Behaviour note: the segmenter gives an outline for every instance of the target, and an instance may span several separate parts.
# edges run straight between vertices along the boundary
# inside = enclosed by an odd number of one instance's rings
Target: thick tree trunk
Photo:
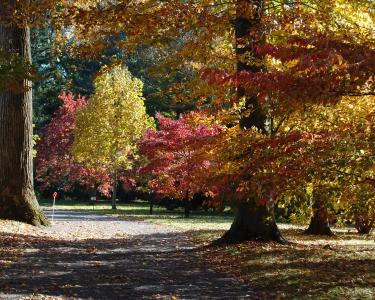
[[[12,219],[36,225],[47,225],[48,221],[39,206],[35,196],[33,182],[32,149],[32,99],[31,82],[24,80],[22,85],[26,88],[18,93],[11,91],[0,91],[0,204],[0,218]],[[28,28],[18,28],[14,26],[5,27],[0,25],[0,49],[31,61],[30,48],[30,34]]]
[[[118,182],[117,175],[117,171],[116,169],[113,173],[113,185],[112,190],[113,188],[112,195],[112,209],[116,210],[117,208],[116,202],[117,194],[117,188]]]
[[[236,215],[233,223],[230,228],[219,241],[227,243],[237,243],[248,240],[263,241],[275,241],[283,243],[287,242],[283,238],[278,228],[275,220],[273,203],[264,206],[260,206],[255,203],[240,203],[236,209]]]
[[[234,20],[235,36],[235,48],[237,59],[237,72],[245,71],[254,73],[263,72],[264,66],[262,62],[263,58],[258,55],[255,50],[256,46],[264,42],[262,37],[251,36],[251,32],[252,30],[256,31],[260,25],[263,12],[263,0],[237,0],[236,5],[236,19]],[[248,95],[243,87],[237,87],[237,95],[238,99],[246,98],[245,109],[250,109],[250,113],[242,116],[240,120],[240,126],[245,130],[254,127],[261,131],[263,134],[267,134],[266,123],[267,119],[259,104],[258,97],[254,95]],[[253,61],[249,61],[249,57],[253,57]]]
[[[268,206],[261,206],[255,202],[251,203],[242,203],[237,207],[235,219],[230,229],[219,241],[231,243],[252,240],[286,242],[282,237],[275,221],[274,212],[274,205],[270,203]],[[237,72],[245,71],[254,72],[263,72],[263,67],[261,63],[261,57],[257,57],[257,54],[254,49],[257,44],[262,43],[262,40],[257,40],[250,36],[250,32],[252,29],[256,30],[261,20],[263,5],[263,0],[237,0],[236,5],[236,18],[234,21],[236,44],[237,66]],[[250,114],[241,117],[240,124],[241,128],[245,130],[254,127],[264,134],[267,134],[266,123],[266,117],[264,113],[261,109],[256,96],[252,95],[247,95],[244,88],[240,87],[237,90],[237,98],[246,98],[246,109],[251,109]],[[258,58],[259,61],[250,63],[246,57],[250,56]],[[256,7],[257,13],[251,10]]]
[[[305,231],[306,234],[319,235],[327,235],[329,236],[334,235],[333,234],[329,226],[328,215],[328,211],[326,206],[324,202],[325,201],[320,198],[320,195],[319,195],[314,192],[313,196],[312,213],[311,219],[308,227]]]

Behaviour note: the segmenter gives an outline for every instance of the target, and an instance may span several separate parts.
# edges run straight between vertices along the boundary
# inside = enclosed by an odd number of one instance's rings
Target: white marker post
[[[52,221],[54,221],[54,217],[55,205],[55,200],[57,196],[57,192],[55,192],[52,194],[53,198],[53,210],[52,217]]]

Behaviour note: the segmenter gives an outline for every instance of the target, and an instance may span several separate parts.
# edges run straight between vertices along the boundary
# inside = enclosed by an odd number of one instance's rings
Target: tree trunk
[[[184,216],[185,218],[189,218],[190,217],[191,203],[189,199],[189,191],[186,191],[186,194],[184,202]]]
[[[372,209],[371,206],[361,201],[357,203],[358,204],[352,206],[349,211],[352,220],[359,234],[369,234],[373,227],[375,223],[375,214]],[[368,200],[365,197],[364,200]]]
[[[240,203],[237,208],[235,219],[230,229],[219,241],[231,243],[249,240],[274,241],[285,243],[286,241],[283,239],[275,221],[274,212],[274,205],[270,204],[267,206],[260,206],[255,202],[250,203]],[[257,29],[261,20],[263,7],[263,0],[237,0],[236,5],[236,18],[233,23],[235,28],[235,36],[236,44],[235,46],[237,58],[237,72],[245,71],[254,72],[263,72],[263,66],[259,61],[255,64],[251,64],[246,58],[248,53],[253,57],[257,58],[261,61],[262,57],[257,57],[256,51],[254,50],[256,45],[263,42],[262,40],[256,40],[250,36],[251,29]],[[250,114],[242,116],[240,120],[240,127],[244,130],[254,127],[261,131],[263,134],[267,134],[266,123],[266,116],[260,107],[257,96],[251,95],[247,95],[244,88],[240,87],[237,90],[237,97],[240,99],[246,97],[246,109],[251,109]],[[255,13],[248,12],[255,7],[259,10]]]
[[[219,241],[227,243],[237,243],[248,240],[263,241],[275,241],[283,243],[287,242],[283,238],[278,228],[275,220],[273,203],[260,206],[253,202],[251,203],[242,203],[237,206],[235,219],[230,228]]]
[[[264,42],[262,37],[251,36],[250,33],[252,30],[256,31],[260,25],[263,12],[263,0],[237,0],[236,5],[236,19],[234,20],[235,36],[235,48],[237,60],[237,72],[245,71],[254,73],[263,72],[264,66],[262,62],[263,58],[258,55],[256,51],[256,46]],[[267,119],[259,104],[258,97],[255,95],[250,95],[246,94],[246,90],[240,86],[236,91],[238,99],[245,98],[245,108],[251,110],[249,114],[244,114],[240,120],[240,126],[245,130],[254,127],[261,131],[263,134],[267,134],[266,125]],[[258,61],[249,61],[249,57],[255,58]]]
[[[328,211],[326,206],[320,195],[315,192],[313,192],[312,216],[308,227],[305,231],[306,234],[319,235],[327,235],[329,236],[334,235],[333,234],[329,226],[328,215]]]
[[[151,216],[152,214],[153,216],[153,200],[151,199],[149,200],[150,206],[149,212]]]
[[[113,173],[113,184],[112,189],[113,187],[112,196],[112,209],[116,210],[117,208],[116,202],[117,194],[117,187],[118,183],[117,176],[117,171],[116,169]]]
[[[369,234],[373,227],[374,221],[368,223],[362,222],[355,222],[355,226],[359,234]]]
[[[185,218],[189,218],[190,216],[190,202],[189,200],[185,200],[184,207],[184,216]]]
[[[47,225],[49,222],[40,208],[36,199],[33,184],[32,141],[32,99],[31,82],[24,79],[21,83],[25,90],[18,93],[11,91],[0,91],[0,204],[0,218],[16,220],[35,225]],[[4,26],[0,25],[0,49],[31,61],[30,46],[30,33],[28,28],[18,28],[14,26]]]

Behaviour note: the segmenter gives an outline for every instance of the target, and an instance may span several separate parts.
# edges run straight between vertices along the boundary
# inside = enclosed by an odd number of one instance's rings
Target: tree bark
[[[263,42],[263,38],[257,38],[249,35],[252,29],[256,30],[261,21],[263,6],[263,0],[237,0],[236,5],[236,13],[237,17],[234,21],[235,35],[235,39],[236,43],[235,48],[237,59],[237,72],[246,71],[255,73],[259,72],[263,72],[264,66],[262,63],[262,59],[256,52],[255,47]],[[251,109],[249,116],[241,116],[240,123],[241,128],[245,130],[254,127],[261,131],[263,134],[267,134],[266,125],[267,119],[259,104],[258,97],[254,95],[247,95],[245,89],[242,87],[238,87],[236,92],[238,99],[245,98],[245,109]],[[248,55],[259,61],[249,61]]]
[[[274,213],[274,205],[271,203],[261,206],[254,202],[239,204],[236,208],[236,216],[230,228],[219,241],[226,243],[238,243],[249,240],[262,241],[276,241],[282,243],[286,243],[279,230],[276,223]]]
[[[309,226],[308,227],[305,231],[306,234],[317,235],[325,235],[329,236],[333,235],[329,225],[328,215],[328,211],[326,206],[320,195],[315,192],[313,192],[312,214]]]
[[[49,222],[40,208],[36,199],[34,190],[33,179],[32,146],[32,100],[31,81],[23,80],[21,84],[25,89],[17,93],[13,91],[0,91],[0,199],[0,218],[11,219],[35,225],[47,225]],[[14,25],[10,26],[6,26],[0,25],[0,50],[17,55],[31,62],[30,45],[30,33],[28,28],[19,28]]]
[[[111,200],[112,205],[112,209],[116,210],[117,208],[116,202],[117,194],[117,188],[118,182],[117,175],[117,171],[116,169],[113,173],[113,183],[112,190],[113,188],[112,195],[112,202]]]
[[[249,240],[274,241],[285,243],[286,242],[283,238],[278,228],[275,220],[273,203],[270,203],[266,206],[257,205],[256,201],[249,203],[241,203],[237,206],[235,219],[229,231],[218,241],[231,243]],[[263,65],[258,62],[250,65],[248,59],[244,59],[247,53],[261,61],[262,58],[258,56],[254,49],[256,45],[263,42],[262,40],[255,40],[250,35],[251,29],[257,29],[261,21],[263,6],[263,0],[237,0],[236,5],[236,18],[233,23],[234,24],[236,45],[235,46],[237,58],[237,72],[245,71],[254,72],[263,72]],[[245,97],[246,101],[246,109],[251,109],[251,113],[247,116],[243,116],[240,121],[240,127],[244,130],[254,127],[261,131],[263,134],[267,134],[266,123],[267,119],[259,104],[257,96],[251,96],[247,95],[245,90],[240,86],[237,90],[237,96],[239,99]],[[258,12],[254,13],[250,12],[255,6]]]

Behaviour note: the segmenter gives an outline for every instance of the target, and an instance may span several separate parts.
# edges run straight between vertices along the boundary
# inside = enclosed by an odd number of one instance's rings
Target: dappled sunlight
[[[298,229],[293,226],[282,225],[282,234],[294,244],[288,245],[283,245],[276,243],[250,242],[236,245],[230,245],[211,248],[205,253],[213,262],[249,281],[254,288],[260,295],[276,297],[277,295],[288,298],[319,299],[372,299],[374,293],[375,279],[375,247],[374,234],[367,236],[359,235],[352,232],[346,234],[339,230],[334,237],[328,237],[305,235],[302,228]]]
[[[299,243],[306,245],[316,246],[323,245],[329,245],[334,248],[335,246],[349,248],[349,249],[357,247],[374,247],[375,252],[375,234],[361,235],[356,232],[351,228],[338,228],[340,229],[333,228],[332,230],[335,235],[333,236],[308,235],[304,234],[303,229],[287,229],[286,225],[285,228],[284,233],[287,238],[290,237],[294,242]]]
[[[106,267],[117,268],[121,263],[128,264],[129,258],[139,252],[143,255],[167,255],[172,257],[176,251],[203,256],[211,265],[225,273],[229,272],[249,282],[251,287],[263,299],[273,298],[278,295],[297,298],[318,299],[323,295],[335,299],[348,295],[352,298],[370,299],[374,291],[374,270],[375,238],[374,234],[360,235],[351,228],[342,227],[332,228],[335,235],[330,237],[306,235],[303,226],[282,223],[278,224],[284,237],[293,243],[289,246],[276,243],[248,242],[236,245],[211,246],[210,243],[222,236],[232,223],[233,217],[226,213],[222,215],[200,211],[193,213],[190,218],[184,218],[181,211],[167,211],[162,208],[154,208],[155,214],[150,216],[147,203],[121,204],[115,212],[104,205],[102,210],[95,206],[95,212],[100,214],[92,215],[92,207],[82,203],[77,206],[65,206],[76,209],[72,212],[58,205],[56,222],[77,222],[77,219],[89,223],[97,220],[98,230],[104,219],[108,218],[110,228],[112,218],[118,232],[122,230],[120,224],[130,224],[137,221],[138,226],[156,226],[146,235],[139,235],[128,226],[123,241],[115,236],[115,240],[109,239],[111,245],[99,246],[105,242],[96,241],[93,247],[90,240],[82,240],[81,243],[87,243],[86,247],[74,246],[57,246],[53,250],[67,256],[78,250],[91,254],[94,258],[79,258],[68,263],[64,262],[57,263],[61,267],[77,268],[81,266],[88,267],[93,264],[99,268]],[[149,290],[158,291],[164,288],[159,284],[150,283],[135,287],[134,291],[141,293]],[[124,287],[124,283],[103,283],[99,286]],[[181,274],[198,272],[193,269],[181,270]],[[123,258],[107,258],[114,254],[128,256]],[[158,229],[164,231],[167,227],[169,232],[157,234]],[[194,237],[195,247],[187,241]],[[137,245],[135,250],[126,243]],[[33,250],[29,254],[39,255]],[[99,240],[107,239],[104,234]],[[306,293],[306,286],[310,287]],[[94,257],[100,255],[100,259]]]
[[[223,273],[216,271],[214,267],[208,266],[201,256],[200,250],[192,244],[188,235],[168,231],[164,233],[157,233],[159,227],[156,225],[154,233],[139,235],[134,235],[130,238],[94,238],[80,239],[72,241],[67,235],[62,235],[59,239],[43,236],[45,229],[36,229],[43,232],[41,236],[33,236],[21,234],[0,233],[0,241],[7,243],[19,252],[11,254],[5,253],[6,264],[0,261],[1,267],[0,295],[27,295],[31,294],[44,295],[52,297],[69,297],[105,299],[110,295],[114,297],[138,298],[142,297],[151,298],[158,297],[199,298],[203,293],[208,297],[214,297],[220,291],[221,296],[229,298],[246,297],[254,295],[247,285],[238,280]],[[136,221],[132,226],[138,226]],[[114,230],[108,229],[114,234]]]
[[[0,299],[40,300],[109,299],[214,299],[262,299],[266,300],[297,299],[375,299],[375,80],[374,0],[243,0],[229,1],[143,0],[139,1],[89,0],[0,0]]]

